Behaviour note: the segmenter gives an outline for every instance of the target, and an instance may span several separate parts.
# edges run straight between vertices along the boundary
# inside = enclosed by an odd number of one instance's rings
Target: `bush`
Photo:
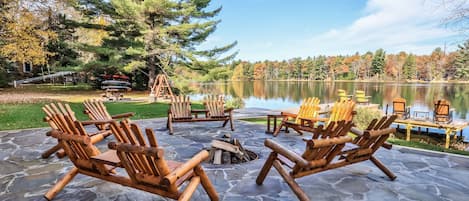
[[[361,129],[366,129],[366,128],[373,119],[379,119],[383,116],[383,112],[380,110],[375,108],[365,107],[361,107],[356,110],[357,114],[354,117],[353,121],[355,125],[356,126]]]

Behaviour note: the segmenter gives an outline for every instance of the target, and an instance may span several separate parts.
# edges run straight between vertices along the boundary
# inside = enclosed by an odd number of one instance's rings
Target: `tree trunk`
[[[156,58],[152,57],[149,59],[148,66],[148,77],[149,75],[148,83],[147,87],[150,88],[152,87],[155,81],[156,73],[156,66],[155,59]]]

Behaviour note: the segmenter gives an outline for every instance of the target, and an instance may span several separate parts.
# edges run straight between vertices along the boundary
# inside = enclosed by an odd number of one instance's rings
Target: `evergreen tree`
[[[313,79],[316,80],[324,80],[327,76],[328,70],[325,60],[326,62],[326,57],[324,56],[318,56],[315,60],[314,68],[313,73]]]
[[[169,0],[144,0],[140,1],[128,0],[113,0],[109,1],[101,0],[80,0],[77,8],[81,10],[91,18],[100,15],[108,16],[111,20],[109,25],[105,26],[93,24],[85,26],[96,29],[103,29],[109,32],[109,38],[106,39],[101,47],[84,47],[99,54],[100,60],[122,69],[130,71],[135,70],[145,71],[149,78],[150,85],[158,70],[163,70],[171,73],[175,65],[183,65],[191,69],[207,73],[210,69],[221,66],[220,64],[232,59],[236,53],[224,57],[221,55],[234,47],[236,42],[228,45],[207,50],[196,50],[197,46],[206,40],[209,35],[214,32],[219,21],[211,20],[221,11],[221,7],[210,11],[205,11],[211,0],[183,0],[179,1]]]
[[[454,61],[455,73],[455,78],[461,80],[468,80],[469,78],[469,40],[467,40],[463,45],[459,45],[458,48],[459,48],[457,52],[456,57]]]
[[[416,77],[416,66],[415,57],[413,54],[409,54],[406,59],[403,65],[403,75],[405,79],[415,79]]]
[[[384,73],[384,70],[386,63],[385,61],[386,55],[384,50],[380,48],[381,49],[376,50],[376,51],[373,57],[371,65],[371,76],[377,75],[380,76]]]

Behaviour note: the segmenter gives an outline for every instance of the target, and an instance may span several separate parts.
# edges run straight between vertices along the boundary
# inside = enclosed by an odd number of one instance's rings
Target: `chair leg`
[[[62,147],[60,144],[58,144],[56,145],[44,152],[41,156],[41,157],[45,159],[46,158],[47,158],[54,153],[63,148]]]
[[[44,196],[47,200],[52,200],[68,183],[76,176],[78,172],[78,168],[74,167],[55,184]]]
[[[392,181],[396,179],[398,177],[396,176],[386,167],[385,166],[383,163],[373,156],[371,156],[370,159],[375,165],[389,177]]]
[[[256,182],[258,185],[262,185],[262,184],[271,168],[274,160],[276,159],[277,155],[275,152],[271,152],[264,165],[259,173],[258,178],[257,176]]]
[[[193,177],[192,177],[189,183],[186,187],[184,191],[181,194],[178,199],[178,201],[189,201],[193,194],[197,188],[198,184],[200,184],[200,178],[201,177],[195,176]]]
[[[284,131],[288,132],[288,127],[286,127],[283,123],[283,122],[276,128],[275,129],[273,133],[273,136],[276,137],[279,133],[282,127],[285,126],[286,128],[286,130]]]
[[[229,120],[230,119],[226,119],[225,121],[224,119],[224,122],[222,126],[223,127],[225,127]]]
[[[230,119],[229,119],[231,130],[234,131],[234,127],[233,120],[232,116],[230,114]]]
[[[296,182],[288,173],[282,166],[280,162],[277,160],[276,159],[273,163],[273,165],[285,181],[287,183],[298,198],[301,201],[309,201],[309,199],[305,193],[301,188]]]
[[[173,133],[172,119],[170,118],[169,117],[168,122],[169,134],[172,135]]]
[[[201,183],[204,189],[207,193],[211,201],[218,201],[219,199],[218,194],[216,191],[216,190],[200,165],[197,165],[194,169],[196,175],[200,177]]]

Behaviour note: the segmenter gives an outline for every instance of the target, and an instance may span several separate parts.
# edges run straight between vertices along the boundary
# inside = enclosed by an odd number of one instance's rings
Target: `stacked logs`
[[[251,151],[244,149],[238,139],[224,138],[220,138],[222,139],[212,140],[211,147],[208,151],[209,151],[209,156],[207,160],[210,163],[217,164],[234,164],[246,162],[257,159],[257,154]]]

